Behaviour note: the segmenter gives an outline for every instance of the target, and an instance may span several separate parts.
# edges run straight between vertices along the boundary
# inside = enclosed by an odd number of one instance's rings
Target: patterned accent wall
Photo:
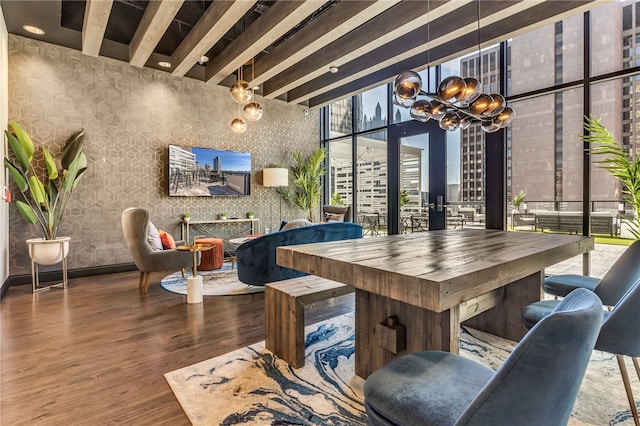
[[[174,77],[165,72],[134,67],[116,60],[84,56],[78,51],[10,34],[9,41],[9,118],[18,121],[29,132],[37,146],[45,145],[57,155],[69,134],[76,128],[85,127],[85,149],[89,163],[89,169],[73,196],[59,234],[72,237],[68,266],[72,269],[129,263],[133,262],[123,239],[120,218],[123,210],[132,206],[149,208],[154,224],[179,238],[181,213],[190,212],[193,220],[215,219],[224,210],[232,217],[245,217],[247,211],[254,211],[263,232],[265,226],[278,227],[281,207],[282,217],[288,219],[305,217],[305,213],[281,200],[274,189],[262,187],[262,169],[273,163],[288,167],[292,162],[291,151],[310,152],[319,145],[319,111],[304,114],[304,107],[288,105],[280,101],[261,99],[265,113],[259,122],[250,122],[246,134],[237,135],[230,131],[230,123],[239,113],[226,88],[183,77]],[[168,197],[168,147],[173,144],[252,152],[251,195],[242,197]],[[24,223],[14,207],[10,207],[10,276],[31,273],[25,239],[39,236],[33,226]],[[231,224],[213,233],[234,233]]]

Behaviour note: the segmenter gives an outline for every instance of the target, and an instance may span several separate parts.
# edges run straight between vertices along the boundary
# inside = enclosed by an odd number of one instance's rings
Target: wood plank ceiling
[[[126,61],[134,66],[160,69],[159,62],[170,62],[171,68],[165,70],[176,76],[186,76],[229,87],[236,79],[237,69],[242,68],[245,80],[260,88],[257,94],[315,108],[391,80],[404,69],[421,69],[476,50],[479,43],[485,47],[531,29],[595,7],[608,0],[334,0],[249,0],[227,1],[141,0],[29,1],[4,0],[0,2],[9,32],[77,49],[90,56],[104,56]],[[38,36],[25,32],[22,25],[35,25],[46,31],[45,35]],[[205,63],[200,61],[205,54],[210,59]],[[338,67],[337,73],[330,72],[329,67]]]

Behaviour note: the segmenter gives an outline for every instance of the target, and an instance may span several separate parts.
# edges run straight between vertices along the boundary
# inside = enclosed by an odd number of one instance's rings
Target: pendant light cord
[[[481,29],[480,18],[481,20],[480,9],[480,1],[482,0],[477,0],[477,36],[478,58],[478,70],[477,74],[478,80],[482,85],[482,77],[481,72],[482,66],[481,43],[480,33]]]

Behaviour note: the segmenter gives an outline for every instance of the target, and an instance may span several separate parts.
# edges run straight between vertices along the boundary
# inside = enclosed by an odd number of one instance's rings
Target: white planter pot
[[[62,262],[61,261],[68,256],[70,237],[59,237],[54,240],[46,240],[39,238],[30,239],[26,241],[28,245],[30,258],[40,265],[51,265]]]

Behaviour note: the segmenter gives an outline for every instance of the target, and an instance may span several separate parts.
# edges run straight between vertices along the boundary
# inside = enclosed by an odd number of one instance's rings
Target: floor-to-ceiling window
[[[536,213],[553,212],[573,214],[580,218],[586,213],[609,214],[619,223],[618,215],[629,208],[622,203],[620,184],[606,171],[593,164],[589,168],[589,173],[585,173],[582,120],[583,114],[592,114],[605,124],[634,157],[640,152],[640,0],[626,0],[604,4],[587,13],[548,23],[543,27],[517,35],[510,39],[437,65],[420,72],[428,92],[433,92],[439,79],[452,75],[472,76],[481,80],[485,93],[499,92],[501,79],[505,79],[503,91],[518,116],[515,122],[503,132],[504,152],[504,215],[508,229],[513,229],[513,211],[522,214],[523,224],[517,230],[534,230]],[[454,207],[473,207],[479,215],[486,213],[486,195],[497,182],[487,182],[486,157],[486,134],[476,125],[466,130],[447,133],[447,203]],[[364,123],[388,124],[374,117],[383,117],[388,109],[391,119],[388,125],[411,120],[408,110],[380,102],[381,95],[369,104],[366,96],[350,98],[354,111],[371,109]],[[358,132],[375,128],[353,124],[351,143],[361,145]],[[401,171],[398,184],[399,191],[413,183]],[[526,199],[516,210],[512,203],[514,197],[522,192]],[[380,94],[392,92],[389,83],[374,90]],[[409,204],[404,200],[401,207],[401,215]],[[591,64],[591,70],[585,70],[585,59]],[[354,174],[359,164],[353,160]],[[507,52],[502,62],[502,52]]]

